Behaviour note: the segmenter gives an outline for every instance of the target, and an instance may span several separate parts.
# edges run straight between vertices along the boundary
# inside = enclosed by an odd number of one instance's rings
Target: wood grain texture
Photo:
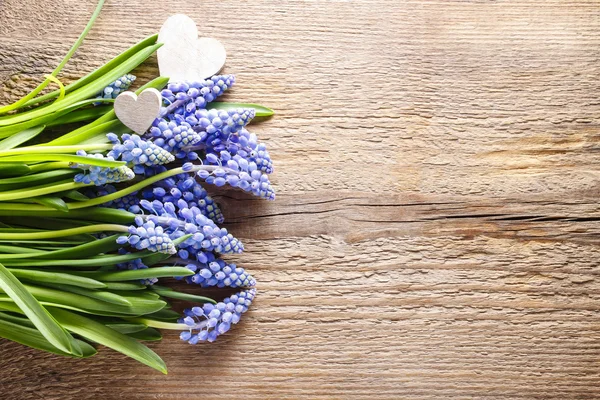
[[[252,128],[268,145],[276,166],[273,180],[279,198],[272,203],[255,200],[233,191],[222,192],[219,197],[231,231],[245,242],[247,253],[229,258],[250,269],[259,282],[259,295],[240,325],[214,344],[191,347],[180,343],[174,333],[153,348],[165,358],[171,374],[163,376],[105,349],[93,360],[73,361],[47,355],[4,341],[0,342],[0,398],[5,399],[424,399],[600,399],[600,235],[600,100],[600,1],[394,1],[227,1],[133,0],[123,3],[109,0],[90,36],[64,72],[65,82],[93,69],[144,36],[156,32],[167,15],[183,11],[197,21],[201,36],[214,36],[224,43],[229,54],[225,72],[237,74],[237,84],[227,99],[261,103],[276,109],[277,116]],[[57,64],[84,25],[95,4],[64,0],[52,4],[30,0],[0,0],[0,104],[22,95]],[[140,83],[156,75],[155,58],[137,71]]]

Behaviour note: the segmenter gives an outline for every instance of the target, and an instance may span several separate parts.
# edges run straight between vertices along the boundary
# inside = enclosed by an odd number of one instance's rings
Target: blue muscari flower
[[[215,304],[206,303],[201,307],[195,307],[184,310],[185,317],[179,320],[179,322],[188,326],[188,329],[179,334],[181,339],[191,344],[196,344],[201,341],[206,341],[213,342],[220,335],[225,333],[230,329],[232,324],[237,324],[241,317],[241,315],[247,311],[256,294],[256,289],[252,289],[244,290],[227,298],[222,302]]]
[[[137,77],[131,74],[126,74],[115,81],[111,83],[107,86],[98,94],[97,98],[111,99],[115,99],[119,94],[127,90],[135,80]],[[100,101],[94,104],[102,104]]]
[[[258,169],[268,174],[273,173],[273,163],[267,150],[265,144],[258,142],[256,135],[245,129],[241,129],[236,135],[230,135],[229,142],[223,147],[233,155],[237,154],[244,158],[249,162],[253,162],[257,164]]]
[[[238,267],[234,264],[229,264],[218,258],[213,253],[205,252],[201,258],[203,262],[190,262],[185,266],[196,274],[185,278],[186,282],[197,284],[203,287],[211,287],[216,286],[220,288],[227,287],[235,288],[242,287],[251,287],[255,286],[256,282],[254,278],[242,268]],[[186,250],[180,250],[180,253]]]
[[[201,213],[219,225],[224,222],[224,217],[218,205],[201,185],[196,181],[192,179],[186,174],[183,175],[177,179],[170,178],[159,182],[153,187],[148,188],[143,191],[143,197],[148,200],[159,200],[163,202],[170,202],[177,206],[180,199],[184,200],[188,208],[197,207]]]
[[[89,184],[93,184],[97,186],[109,183],[115,183],[129,180],[134,178],[135,174],[131,169],[126,166],[112,167],[102,167],[75,163],[71,167],[83,169],[85,172],[75,175],[74,181]],[[78,150],[77,155],[90,157],[91,158],[105,159],[113,161],[115,159],[109,156],[105,157],[101,154],[88,154],[82,150]]]
[[[149,201],[144,199],[139,202],[143,208],[155,214],[147,217],[148,221],[154,221],[158,224],[169,227],[170,238],[174,240],[186,234],[193,234],[190,238],[180,244],[180,248],[185,250],[193,256],[200,251],[214,251],[220,253],[240,253],[244,250],[242,243],[231,235],[225,228],[220,228],[210,219],[203,215],[199,208],[194,206],[190,208],[185,200],[179,199],[176,204],[168,202],[164,203],[158,200]]]
[[[237,187],[256,196],[269,200],[275,200],[275,193],[272,187],[267,174],[259,170],[256,162],[249,162],[244,158],[238,154],[232,156],[228,151],[221,151],[220,158],[211,153],[207,154],[203,164],[207,166],[216,166],[213,168],[198,171],[198,176],[206,182],[220,187],[227,184],[233,187]]]
[[[174,161],[173,155],[168,151],[149,141],[143,139],[136,135],[123,134],[121,138],[123,142],[121,144],[113,133],[106,136],[114,143],[112,150],[108,154],[108,156],[124,161],[133,166],[136,173],[143,173],[144,171],[143,166],[153,166],[165,164]],[[143,167],[138,172],[136,166]]]
[[[185,105],[193,104],[193,108],[205,108],[207,104],[213,101],[222,94],[235,83],[235,77],[232,75],[216,75],[208,79],[200,81],[186,82],[173,82],[168,84],[167,88],[161,92],[165,105],[168,106],[178,101],[181,108]]]
[[[129,230],[130,236],[121,236],[116,240],[120,244],[128,244],[139,250],[147,249],[154,252],[158,252],[168,254],[175,254],[177,251],[173,242],[162,226],[157,224],[155,220],[145,220],[140,216],[135,217],[135,225],[130,225]]]
[[[153,126],[149,130],[148,135],[154,139],[154,144],[169,152],[175,153],[179,158],[183,158],[187,152],[182,149],[193,146],[201,142],[203,138],[202,135],[194,131],[189,123],[182,121],[169,121],[163,118],[158,118],[153,122]]]
[[[216,139],[227,140],[230,134],[238,132],[254,118],[255,114],[255,109],[245,109],[241,108],[236,110],[198,109],[192,114],[185,116],[187,122],[194,127],[196,131],[208,133],[205,141],[208,145]]]

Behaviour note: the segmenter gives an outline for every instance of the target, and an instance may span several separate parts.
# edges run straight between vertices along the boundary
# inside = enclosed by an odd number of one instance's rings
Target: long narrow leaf
[[[119,332],[125,334],[129,334],[139,332],[144,330],[148,327],[144,324],[138,323],[107,323],[106,326]]]
[[[56,354],[65,356],[86,358],[98,354],[95,348],[86,342],[74,339],[78,344],[82,352],[81,356],[77,356],[59,350],[42,335],[39,330],[13,322],[5,320],[0,316],[0,337],[2,337],[27,346],[36,349]]]
[[[105,106],[99,106],[77,110],[56,119],[52,121],[47,125],[48,127],[57,126],[73,123],[91,120],[97,118],[101,116],[114,108],[110,105]]]
[[[193,275],[194,272],[184,267],[159,267],[155,268],[150,268],[134,270],[129,270],[110,272],[84,272],[85,276],[92,277],[95,279],[108,282],[113,281],[123,281],[144,279],[165,277],[188,276]]]
[[[194,302],[204,303],[208,303],[217,304],[217,302],[210,298],[182,292],[175,291],[169,288],[157,287],[157,285],[154,285],[150,288],[160,295],[164,297],[182,300]]]
[[[1,141],[0,142],[0,151],[9,150],[14,148],[30,140],[40,134],[45,128],[44,124],[40,126],[36,126],[19,132]]]
[[[64,200],[59,197],[51,196],[39,196],[41,197],[36,197],[29,199],[38,204],[50,207],[62,212],[68,212],[68,207]]]
[[[56,308],[51,308],[51,311],[55,318],[67,329],[85,338],[111,348],[165,374],[168,373],[164,361],[157,354],[147,347],[134,339],[91,319],[71,312]]]
[[[162,337],[161,333],[157,329],[151,328],[150,327],[138,332],[128,333],[127,335],[138,340],[147,341],[158,341],[162,339]]]
[[[115,304],[123,306],[132,306],[132,303],[126,298],[119,294],[116,294],[112,292],[100,290],[94,290],[84,289],[77,287],[67,285],[59,284],[46,284],[46,286],[59,290],[69,292],[94,299],[103,301],[108,303]]]
[[[59,272],[42,271],[29,269],[10,269],[10,272],[18,278],[30,281],[44,283],[61,283],[65,285],[69,285],[89,289],[99,289],[106,288],[106,284],[90,278]]]
[[[272,109],[257,104],[249,103],[241,103],[219,102],[212,102],[207,105],[207,109],[211,109],[226,110],[226,111],[240,109],[238,108],[249,109],[254,109],[257,117],[268,117],[274,115],[274,111]]]
[[[58,349],[69,354],[73,352],[73,347],[72,343],[74,340],[63,327],[62,328],[52,316],[18,280],[10,271],[0,264],[0,287],[29,318],[47,340]]]

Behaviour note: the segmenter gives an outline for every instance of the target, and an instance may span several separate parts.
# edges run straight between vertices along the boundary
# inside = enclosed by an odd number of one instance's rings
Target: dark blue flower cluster
[[[191,344],[196,344],[201,341],[214,342],[219,335],[226,333],[230,329],[232,324],[237,324],[242,314],[247,311],[256,293],[256,289],[252,289],[244,290],[227,298],[222,302],[220,302],[215,305],[207,303],[202,306],[184,310],[185,317],[178,322],[186,325],[189,329],[182,332],[180,336],[181,339]]]

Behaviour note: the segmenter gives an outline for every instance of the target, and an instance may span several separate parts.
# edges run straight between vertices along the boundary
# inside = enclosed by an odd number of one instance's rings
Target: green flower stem
[[[77,40],[63,59],[50,75],[52,77],[56,77],[72,56],[81,44],[96,20],[104,4],[104,0],[99,0],[95,10],[83,31]],[[0,108],[0,114],[8,112],[19,108],[26,104],[30,100],[34,98],[38,94],[51,82],[51,78],[46,78],[39,86],[26,96],[14,103]]]
[[[43,196],[48,194],[70,190],[93,185],[94,184],[76,183],[71,180],[68,180],[57,183],[53,183],[45,186],[38,186],[33,188],[27,189],[26,188],[0,192],[0,201],[27,199],[33,197]],[[54,209],[51,207],[46,207],[49,209]]]
[[[65,87],[65,91],[68,93],[80,87],[84,86],[113,69],[117,67],[122,63],[140,50],[156,43],[158,35],[156,34],[148,37],[123,52],[99,68]],[[29,100],[24,106],[28,106],[57,97],[60,91],[56,90],[34,99]]]
[[[112,144],[101,144],[93,145],[87,144],[89,145],[61,146],[30,147],[24,147],[8,150],[0,151],[0,157],[13,156],[11,155],[28,154],[63,153],[75,153],[80,150],[89,151],[100,151],[111,150],[113,146]]]
[[[95,207],[86,209],[74,210],[70,210],[67,214],[48,207],[37,205],[31,205],[19,203],[8,203],[0,202],[0,217],[34,217],[43,220],[47,218],[68,218],[80,221],[88,221],[114,223],[130,224],[135,220],[135,215],[126,211],[111,208],[99,207]]]
[[[185,172],[183,168],[179,167],[164,172],[151,177],[113,193],[86,201],[75,203],[68,203],[69,210],[84,208],[102,204],[110,201],[115,200],[132,193],[138,191],[151,184],[159,181]],[[201,170],[206,170],[211,171],[219,167],[218,166],[196,165],[188,172],[197,172]]]
[[[17,240],[24,239],[28,240],[45,239],[50,239],[59,237],[63,237],[87,233],[93,233],[109,231],[114,232],[128,232],[127,226],[114,224],[99,224],[95,225],[90,225],[81,227],[50,231],[40,232],[14,233],[0,232],[0,240]]]
[[[31,174],[39,172],[51,171],[61,169],[70,168],[70,162],[62,162],[58,161],[60,162],[53,162],[41,163],[33,165],[29,167],[31,172]]]
[[[119,167],[125,165],[126,163],[122,161],[113,161],[105,159],[74,155],[66,154],[60,154],[49,153],[45,154],[30,154],[1,157],[0,162],[10,162],[8,163],[22,162],[26,163],[44,161],[63,161],[87,165],[93,165],[101,167],[111,167],[109,168]]]
[[[160,329],[177,330],[179,331],[184,330],[188,330],[190,327],[185,324],[176,323],[172,323],[160,321],[144,318],[123,318],[131,322],[140,323],[146,325],[146,326]]]

